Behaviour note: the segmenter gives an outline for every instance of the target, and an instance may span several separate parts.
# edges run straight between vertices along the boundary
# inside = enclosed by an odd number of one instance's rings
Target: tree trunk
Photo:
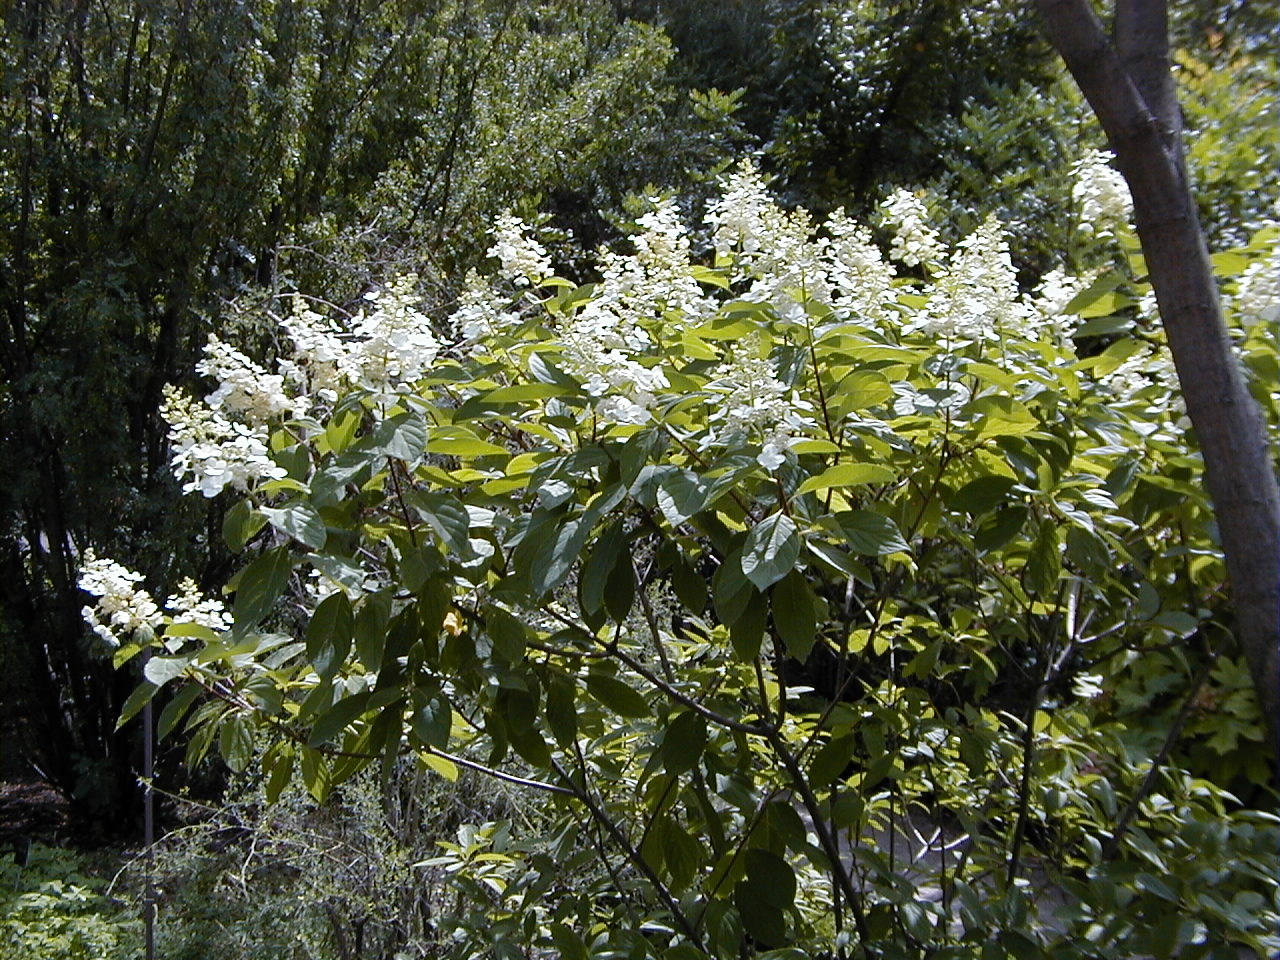
[[[1273,750],[1280,748],[1280,499],[1265,421],[1246,387],[1241,367],[1232,349],[1187,173],[1168,54],[1167,6],[1165,0],[1117,0],[1114,39],[1109,39],[1088,0],[1036,0],[1051,40],[1101,122],[1132,195],[1137,230],[1190,417],[1204,458],[1208,491],[1213,502],[1232,591],[1237,632],[1257,690]]]

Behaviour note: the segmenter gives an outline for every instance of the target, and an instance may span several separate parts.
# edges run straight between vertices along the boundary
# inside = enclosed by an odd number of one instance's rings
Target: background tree
[[[1231,580],[1237,628],[1268,722],[1272,749],[1280,749],[1280,517],[1280,491],[1277,487],[1274,456],[1262,415],[1250,393],[1228,335],[1186,165],[1179,108],[1170,69],[1168,9],[1164,0],[1118,0],[1110,37],[1090,5],[1082,0],[1037,0],[1048,34],[1097,114],[1132,192],[1137,230],[1205,466]]]
[[[536,4],[502,0],[448,3],[116,2],[89,5],[23,0],[4,8],[0,200],[6,227],[0,238],[0,441],[9,470],[0,499],[0,599],[8,720],[19,744],[10,763],[29,762],[85,806],[116,810],[134,787],[130,733],[114,730],[130,681],[91,649],[77,613],[83,604],[73,573],[85,548],[128,552],[152,576],[182,567],[204,580],[226,569],[212,511],[178,500],[166,463],[165,427],[156,417],[162,384],[187,378],[208,333],[234,320],[220,305],[252,284],[268,291],[301,283],[355,301],[387,264],[428,255],[424,270],[441,300],[456,294],[467,264],[483,254],[486,212],[521,197],[547,196],[561,209],[560,226],[589,235],[627,191],[705,164],[726,129],[724,111],[702,109],[664,79],[671,48],[655,29],[618,24],[605,3]],[[272,350],[270,330],[240,329],[237,335],[263,353]],[[89,812],[83,823],[128,826]]]

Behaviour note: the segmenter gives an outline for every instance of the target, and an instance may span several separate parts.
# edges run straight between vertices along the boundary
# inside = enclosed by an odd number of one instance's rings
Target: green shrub
[[[29,849],[24,862],[9,853],[0,858],[0,960],[121,960],[137,956],[140,921],[121,904],[102,894],[103,881],[85,874],[81,858],[68,851],[36,844]]]

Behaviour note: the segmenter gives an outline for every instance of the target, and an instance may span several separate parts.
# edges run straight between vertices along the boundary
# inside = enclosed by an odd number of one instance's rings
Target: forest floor
[[[37,779],[0,781],[0,848],[14,848],[32,841],[54,844],[66,841],[69,828],[69,806],[65,798],[46,783]]]

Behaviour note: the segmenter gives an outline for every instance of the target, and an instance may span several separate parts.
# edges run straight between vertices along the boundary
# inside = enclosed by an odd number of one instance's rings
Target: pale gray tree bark
[[[1132,194],[1136,226],[1190,418],[1204,459],[1208,492],[1213,502],[1230,581],[1237,631],[1259,696],[1273,749],[1280,749],[1280,502],[1274,462],[1262,413],[1247,390],[1241,365],[1232,350],[1186,167],[1178,103],[1170,69],[1167,0],[1116,0],[1113,29],[1109,37],[1090,0],[1035,0],[1048,35],[1100,121]]]

